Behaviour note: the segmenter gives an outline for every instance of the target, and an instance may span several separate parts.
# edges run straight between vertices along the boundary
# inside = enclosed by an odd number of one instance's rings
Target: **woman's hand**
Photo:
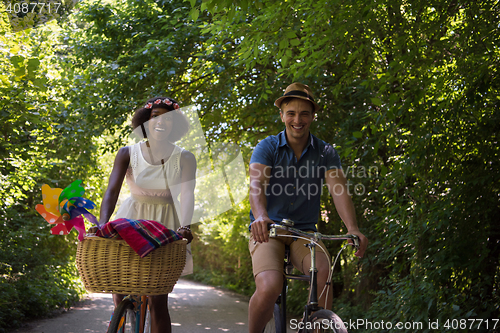
[[[184,238],[188,240],[188,245],[193,240],[193,236],[191,231],[189,227],[180,227],[177,229],[177,233],[181,235]]]

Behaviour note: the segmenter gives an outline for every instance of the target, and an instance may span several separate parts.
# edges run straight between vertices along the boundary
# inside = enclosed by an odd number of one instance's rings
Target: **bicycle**
[[[107,333],[124,333],[128,332],[141,333],[150,333],[150,319],[148,301],[148,296],[143,296],[129,295],[124,298],[116,308],[112,315],[110,323],[108,327]],[[127,318],[128,320],[129,325],[127,325]]]
[[[298,333],[323,332],[348,333],[340,317],[330,310],[322,308],[318,303],[317,288],[316,247],[318,244],[319,240],[352,240],[354,246],[359,248],[359,238],[355,235],[324,235],[318,232],[310,233],[293,228],[294,222],[288,219],[284,219],[279,223],[274,223],[269,225],[270,232],[269,237],[298,237],[305,238],[310,241],[306,246],[310,249],[311,255],[311,260],[310,275],[299,275],[291,274],[292,265],[290,259],[289,248],[285,251],[284,270],[285,278],[283,281],[282,291],[274,306],[273,317],[266,326],[263,333],[287,333],[286,304],[287,280],[290,279],[309,281],[310,285],[310,292],[308,301],[305,308],[301,322],[297,325],[299,329]],[[293,235],[281,235],[277,233],[278,229],[290,232]],[[340,251],[331,267],[328,281],[331,281],[332,272]]]

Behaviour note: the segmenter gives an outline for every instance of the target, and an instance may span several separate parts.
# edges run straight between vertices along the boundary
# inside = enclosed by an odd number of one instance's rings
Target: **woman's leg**
[[[126,295],[118,294],[112,294],[113,298],[113,303],[114,301],[115,308],[119,305],[125,296]]]
[[[151,333],[171,333],[171,322],[169,313],[168,308],[168,295],[161,295],[157,296],[150,296],[149,299],[151,319]]]

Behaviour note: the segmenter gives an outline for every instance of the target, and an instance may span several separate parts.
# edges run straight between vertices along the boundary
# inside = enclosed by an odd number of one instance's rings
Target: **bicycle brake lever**
[[[351,235],[354,236],[350,239],[352,239],[354,244],[353,244],[356,248],[357,250],[359,247],[359,237],[356,235]]]
[[[284,226],[292,227],[294,226],[294,222],[292,220],[288,219],[282,219],[281,224]]]

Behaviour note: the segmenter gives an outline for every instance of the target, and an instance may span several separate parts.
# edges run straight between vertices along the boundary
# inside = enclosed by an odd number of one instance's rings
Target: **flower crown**
[[[171,106],[173,105],[174,110],[178,109],[180,108],[178,104],[174,102],[173,102],[168,98],[162,99],[158,98],[160,99],[157,99],[153,102],[149,102],[143,107],[146,109],[153,109],[151,108],[155,105],[161,104],[165,104],[169,106]]]

